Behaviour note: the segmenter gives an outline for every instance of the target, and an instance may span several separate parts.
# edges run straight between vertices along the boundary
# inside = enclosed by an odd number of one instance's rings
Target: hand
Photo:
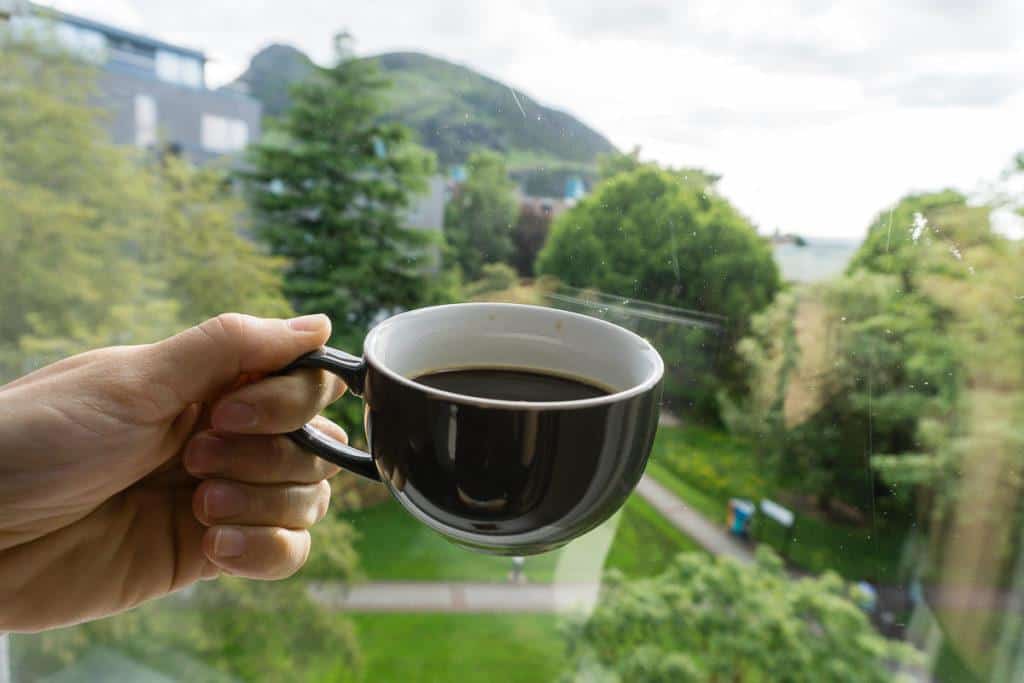
[[[99,349],[55,363],[0,388],[0,632],[39,630],[105,616],[222,573],[261,579],[283,579],[301,568],[310,550],[309,528],[326,514],[335,466],[298,449],[283,433],[299,428],[344,392],[344,384],[329,373],[308,369],[289,375],[258,379],[327,342],[331,325],[325,316],[309,316],[285,322],[227,313],[157,344]],[[343,441],[344,431],[319,417],[316,427]]]

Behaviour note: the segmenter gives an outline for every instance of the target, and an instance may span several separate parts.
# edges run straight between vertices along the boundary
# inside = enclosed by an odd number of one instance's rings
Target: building
[[[107,125],[114,143],[147,148],[172,149],[198,164],[237,153],[260,135],[261,104],[242,92],[228,89],[210,90],[205,83],[206,57],[202,52],[141,35],[21,0],[0,0],[0,22],[6,21],[15,35],[52,36],[67,49],[99,67],[99,96],[96,103],[110,113]]]

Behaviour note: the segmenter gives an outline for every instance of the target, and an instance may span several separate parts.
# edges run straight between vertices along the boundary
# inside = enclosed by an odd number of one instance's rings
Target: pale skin
[[[284,434],[313,419],[320,430],[344,441],[344,431],[316,414],[342,394],[345,386],[331,374],[309,369],[284,376],[262,377],[327,342],[331,326],[326,316],[309,316],[288,321],[227,314],[153,345],[103,348],[59,361],[0,388],[0,631],[37,631],[104,617],[220,574],[272,580],[290,576],[302,566],[311,551],[309,528],[326,514],[330,495],[328,480],[338,468],[297,448]]]

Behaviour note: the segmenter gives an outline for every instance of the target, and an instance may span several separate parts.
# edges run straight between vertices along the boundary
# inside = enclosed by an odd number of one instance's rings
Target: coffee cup
[[[595,318],[550,308],[512,304],[470,303],[423,308],[399,314],[375,326],[365,339],[362,359],[328,346],[299,358],[281,372],[303,367],[320,368],[342,377],[352,394],[363,398],[368,452],[337,442],[308,425],[289,435],[307,450],[354,473],[383,482],[406,512],[457,544],[494,554],[520,556],[550,551],[598,526],[621,507],[642,476],[657,429],[664,364],[652,344],[624,328]]]

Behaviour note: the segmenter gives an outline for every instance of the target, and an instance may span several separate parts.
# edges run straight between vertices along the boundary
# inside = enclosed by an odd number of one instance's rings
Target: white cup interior
[[[498,368],[529,369],[588,380],[616,393],[612,396],[571,403],[590,403],[622,398],[621,392],[638,393],[658,382],[663,372],[662,358],[646,340],[623,328],[595,318],[548,308],[510,304],[473,303],[433,307],[400,314],[378,325],[367,338],[364,351],[369,362],[384,371],[408,381],[430,372],[470,368]]]

